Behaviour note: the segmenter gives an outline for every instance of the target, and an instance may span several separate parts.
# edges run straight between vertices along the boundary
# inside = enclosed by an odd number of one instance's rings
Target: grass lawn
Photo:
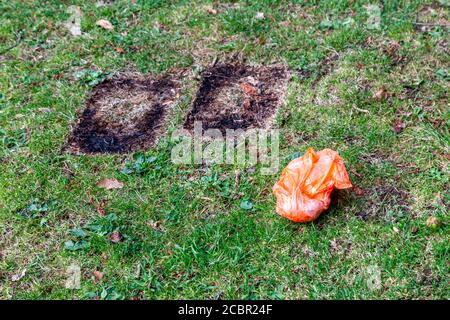
[[[0,2],[0,299],[264,299],[449,299],[449,110],[448,106],[449,68],[449,1],[384,1],[379,28],[369,20],[370,1],[165,1],[161,0],[59,1],[8,0]],[[75,155],[62,151],[91,90],[104,79],[123,71],[155,76],[183,69],[181,94],[168,121],[168,132],[181,126],[192,105],[204,68],[232,57],[254,66],[281,63],[289,67],[291,74],[284,102],[277,113],[276,124],[280,131],[280,171],[273,175],[261,175],[257,168],[240,168],[240,179],[236,179],[237,165],[174,165],[170,159],[172,145],[168,135],[144,153]],[[297,224],[276,215],[272,187],[289,161],[305,152],[308,147],[336,149],[344,160],[354,188],[336,192],[329,210],[313,223]],[[80,6],[82,36],[73,36],[66,25],[72,14],[67,9],[72,4]],[[81,267],[81,280],[79,289],[66,289],[67,270],[72,264]],[[117,179],[125,184],[122,189],[106,190],[95,186],[103,178]],[[112,22],[112,31],[95,25],[100,18]],[[110,241],[120,233],[121,242]]]

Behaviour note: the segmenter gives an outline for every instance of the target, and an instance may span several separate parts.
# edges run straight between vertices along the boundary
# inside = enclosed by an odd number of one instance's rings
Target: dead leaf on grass
[[[389,45],[387,49],[387,54],[392,57],[396,55],[400,48],[400,44],[396,41],[392,41]]]
[[[363,196],[365,193],[364,189],[361,188],[357,186],[354,186],[353,189],[354,193],[358,196]]]
[[[124,184],[116,179],[112,179],[106,178],[97,182],[96,186],[108,190],[115,189],[119,189],[123,188]]]
[[[107,30],[113,30],[114,28],[112,24],[108,20],[104,19],[101,19],[96,22],[96,25],[101,27]]]
[[[389,95],[385,87],[383,85],[372,97],[373,99],[382,100],[386,100],[389,96]]]
[[[247,95],[254,96],[257,92],[256,88],[251,85],[252,84],[246,83],[241,83],[240,86],[241,88]]]
[[[406,127],[406,123],[401,121],[402,120],[396,120],[394,123],[393,128],[394,132],[398,134],[402,132]]]
[[[393,60],[391,61],[395,64],[398,64],[405,61],[405,57],[404,57],[400,54],[400,50],[401,46],[397,41],[392,41],[388,46],[386,50],[385,51],[388,56]]]
[[[206,9],[207,13],[214,15],[216,15],[218,12],[218,10],[217,10],[212,7],[209,7]]]
[[[97,270],[96,269],[93,273],[94,277],[94,282],[97,283],[99,282],[103,279],[104,275],[103,273]]]
[[[101,216],[105,216],[106,214],[105,207],[106,201],[104,200],[102,200],[96,210],[99,215]]]
[[[112,232],[109,236],[110,241],[114,243],[119,243],[122,239],[122,235],[117,231],[113,231],[115,232]]]

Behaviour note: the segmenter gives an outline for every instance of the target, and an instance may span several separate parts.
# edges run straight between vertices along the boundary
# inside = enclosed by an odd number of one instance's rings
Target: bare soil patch
[[[139,150],[145,150],[152,146],[163,132],[165,120],[169,110],[178,97],[179,86],[177,80],[173,76],[149,77],[144,77],[134,74],[125,74],[104,81],[95,87],[86,103],[86,108],[82,111],[69,139],[65,149],[73,153],[124,153]]]
[[[184,128],[192,129],[195,121],[201,121],[203,129],[214,128],[219,129],[224,133],[226,129],[269,128],[278,108],[283,101],[289,75],[287,68],[279,65],[269,66],[248,66],[238,63],[228,63],[215,65],[206,70],[202,75],[202,82],[198,91],[191,110],[185,119]]]

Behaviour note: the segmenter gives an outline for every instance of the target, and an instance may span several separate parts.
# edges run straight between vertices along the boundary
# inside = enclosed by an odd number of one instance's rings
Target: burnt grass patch
[[[150,77],[144,77],[134,74],[124,74],[104,81],[95,87],[87,101],[85,109],[81,112],[64,150],[75,154],[82,153],[92,154],[99,153],[124,153],[147,149],[154,145],[158,138],[163,132],[166,117],[171,106],[178,97],[178,84],[175,78],[170,76]]]
[[[238,63],[223,63],[212,66],[202,73],[202,80],[191,109],[184,122],[184,128],[190,130],[194,127],[194,122],[201,121],[203,130],[211,128],[219,129],[224,133],[226,129],[241,129],[270,127],[277,110],[283,101],[289,75],[287,68],[279,65],[269,66],[248,66]]]

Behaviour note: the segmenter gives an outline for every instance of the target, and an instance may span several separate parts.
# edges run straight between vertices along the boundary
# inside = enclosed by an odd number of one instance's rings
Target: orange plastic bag
[[[326,149],[316,152],[310,147],[304,155],[291,161],[283,171],[280,180],[273,186],[273,192],[277,199],[276,210],[278,214],[295,222],[307,222],[315,220],[321,213],[329,207],[330,201],[330,195],[334,188],[343,189],[352,187],[342,159],[337,152],[330,149]]]

